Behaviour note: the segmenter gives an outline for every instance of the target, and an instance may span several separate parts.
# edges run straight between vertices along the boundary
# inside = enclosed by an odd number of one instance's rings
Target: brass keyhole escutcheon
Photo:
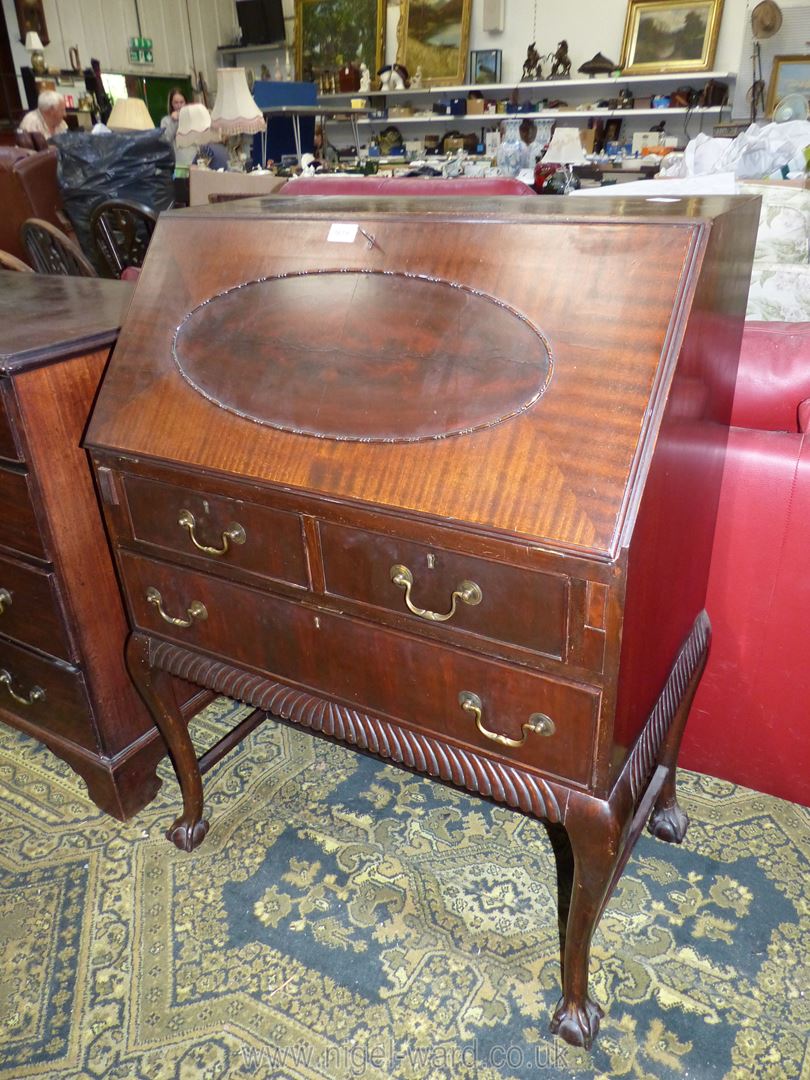
[[[208,617],[207,609],[201,601],[193,601],[187,609],[188,619],[171,616],[164,611],[162,604],[162,597],[159,591],[151,586],[147,588],[145,596],[148,603],[156,607],[161,618],[166,622],[172,625],[188,629],[195,621],[205,621]]]
[[[0,588],[0,614],[3,614],[6,608],[12,605],[12,595],[6,588]]]
[[[200,551],[206,554],[219,557],[227,554],[231,544],[243,545],[246,541],[246,534],[242,525],[236,522],[231,523],[221,534],[221,547],[208,546],[199,542],[195,535],[196,520],[192,512],[184,507],[179,514],[178,523],[181,527],[187,529],[193,545]]]
[[[523,746],[529,733],[533,733],[543,736],[552,736],[556,729],[554,722],[550,717],[542,713],[533,713],[522,726],[522,738],[514,739],[489,729],[484,725],[483,716],[483,705],[479,696],[469,691],[463,691],[459,693],[458,700],[461,707],[475,719],[477,729],[484,737],[501,745],[514,748]]]
[[[404,590],[405,594],[404,599],[408,610],[419,617],[429,621],[440,622],[447,621],[452,618],[456,611],[458,601],[470,606],[476,606],[482,602],[483,596],[481,589],[475,582],[466,580],[461,582],[451,594],[451,607],[447,613],[439,613],[415,606],[411,599],[411,592],[414,582],[413,574],[408,567],[401,564],[394,564],[390,570],[390,576],[393,583]]]

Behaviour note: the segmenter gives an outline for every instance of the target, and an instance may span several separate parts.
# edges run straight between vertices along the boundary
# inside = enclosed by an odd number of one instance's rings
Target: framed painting
[[[49,38],[43,5],[43,0],[15,0],[15,5],[21,42],[24,43],[26,34],[31,31],[37,32],[43,45],[49,45]]]
[[[624,75],[637,75],[705,71],[713,65],[724,0],[629,0],[625,24],[620,65]]]
[[[790,94],[800,94],[810,101],[810,55],[785,55],[774,57],[769,84],[766,102],[766,115],[771,116],[776,105],[785,97]]]
[[[469,80],[471,84],[479,85],[499,83],[501,76],[501,64],[502,52],[498,49],[470,51],[470,67]]]
[[[295,0],[295,30],[296,70],[299,78],[315,82],[318,73],[324,70],[335,71],[346,63],[366,63],[373,78],[383,64],[385,31],[386,0]]]
[[[421,68],[422,85],[445,85],[462,84],[465,77],[470,30],[471,0],[401,0],[397,48],[397,63],[405,66],[411,75]]]

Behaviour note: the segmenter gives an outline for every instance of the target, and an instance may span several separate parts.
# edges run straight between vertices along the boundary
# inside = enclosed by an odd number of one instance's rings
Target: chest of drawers
[[[183,812],[167,833],[180,848],[192,850],[206,835],[201,774],[258,721],[255,715],[198,761],[168,685],[177,676],[252,704],[255,708],[548,820],[571,844],[560,870],[573,869],[571,901],[560,917],[565,924],[563,994],[551,1027],[571,1042],[590,1046],[601,1014],[586,989],[592,931],[645,822],[663,839],[681,842],[687,822],[675,799],[675,765],[683,724],[706,657],[711,629],[702,605],[757,215],[757,200],[613,201],[609,211],[564,200],[268,200],[163,216],[87,436],[129,611],[128,668],[172,750],[183,794]]]
[[[154,769],[166,748],[127,673],[123,657],[127,624],[88,460],[81,441],[97,387],[133,292],[129,284],[3,272],[0,283],[0,506],[0,719],[47,744],[82,776],[95,803],[118,818],[127,818],[151,799],[159,786]],[[201,692],[176,693],[175,702],[184,705]]]

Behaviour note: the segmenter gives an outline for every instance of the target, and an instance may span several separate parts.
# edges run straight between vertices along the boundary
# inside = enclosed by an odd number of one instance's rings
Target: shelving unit
[[[709,117],[717,118],[729,106],[702,108],[639,108],[625,109],[589,106],[592,101],[616,98],[621,89],[629,88],[637,98],[664,94],[686,84],[700,90],[710,79],[728,83],[731,101],[736,74],[712,71],[689,74],[680,73],[650,76],[625,76],[588,79],[547,80],[531,82],[424,87],[390,92],[374,91],[364,95],[358,92],[321,96],[318,103],[333,109],[345,102],[348,108],[351,98],[366,97],[381,113],[358,120],[360,127],[392,124],[403,128],[496,126],[508,114],[490,111],[480,114],[453,115],[432,112],[434,102],[469,96],[470,91],[480,91],[485,100],[502,100],[517,93],[518,103],[539,99],[572,99],[567,107],[548,108],[520,113],[521,118],[561,120],[571,124],[593,119],[649,122],[651,118],[679,120],[687,124]],[[390,109],[399,104],[425,108],[411,116],[390,116]]]

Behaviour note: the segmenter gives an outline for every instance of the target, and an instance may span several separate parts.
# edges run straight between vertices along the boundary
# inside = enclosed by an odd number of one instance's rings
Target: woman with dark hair
[[[160,126],[163,138],[171,144],[174,150],[180,109],[187,104],[185,94],[180,87],[175,86],[169,90],[167,102],[167,115],[161,119]]]

